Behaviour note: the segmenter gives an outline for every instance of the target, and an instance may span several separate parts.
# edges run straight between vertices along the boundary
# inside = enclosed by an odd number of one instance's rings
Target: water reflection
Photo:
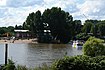
[[[40,66],[44,63],[49,64],[51,64],[53,60],[54,61],[56,59],[62,58],[65,54],[66,52],[68,56],[71,56],[78,55],[82,54],[82,51],[81,50],[77,50],[77,49],[71,47],[70,44],[9,44],[9,58],[12,58],[12,61],[13,59],[16,63],[17,64],[25,65],[29,67]],[[0,55],[4,55],[3,54],[3,53],[1,54],[1,47],[0,50]],[[2,46],[1,44],[0,47]],[[0,58],[1,60],[1,56]]]

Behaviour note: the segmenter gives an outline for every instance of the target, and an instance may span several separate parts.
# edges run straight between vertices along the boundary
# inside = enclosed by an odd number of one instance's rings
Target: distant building
[[[15,38],[18,39],[27,39],[32,38],[32,36],[29,30],[14,30],[15,34]]]

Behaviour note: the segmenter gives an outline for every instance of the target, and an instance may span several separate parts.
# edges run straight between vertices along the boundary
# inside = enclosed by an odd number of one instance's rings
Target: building
[[[18,39],[27,39],[32,38],[32,35],[29,30],[14,30],[15,34],[15,38]]]

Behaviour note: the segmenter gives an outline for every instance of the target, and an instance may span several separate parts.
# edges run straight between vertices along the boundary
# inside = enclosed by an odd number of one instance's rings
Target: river
[[[13,60],[16,64],[25,65],[28,67],[35,67],[35,66],[37,67],[42,65],[45,64],[49,65],[50,64],[56,59],[63,58],[65,55],[66,54],[69,56],[80,55],[82,54],[82,50],[79,50],[75,48],[71,47],[71,45],[69,44],[15,44],[9,43],[8,46],[9,46],[8,53],[9,51],[8,56],[8,58]],[[0,64],[4,64],[4,51],[5,47],[4,49],[4,44],[0,44]]]

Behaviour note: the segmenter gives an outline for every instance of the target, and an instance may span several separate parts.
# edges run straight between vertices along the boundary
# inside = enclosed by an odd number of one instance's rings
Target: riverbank
[[[22,39],[24,40],[20,39],[18,40],[14,40],[16,41],[10,40],[0,40],[0,44],[11,43],[36,43],[38,42],[33,39]]]

